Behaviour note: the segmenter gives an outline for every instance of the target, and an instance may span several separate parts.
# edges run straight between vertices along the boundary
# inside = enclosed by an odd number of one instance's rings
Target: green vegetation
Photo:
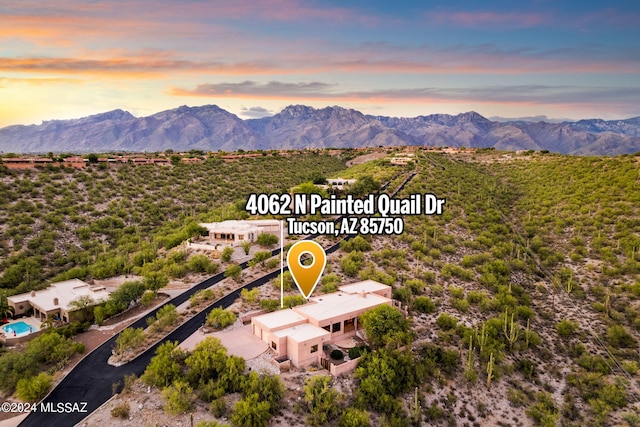
[[[115,354],[121,356],[128,352],[133,350],[140,346],[144,342],[145,336],[144,330],[141,328],[132,328],[130,327],[123,330],[118,336],[116,340]]]
[[[386,236],[343,243],[337,267],[346,277],[371,278],[393,286],[393,296],[407,307],[411,320],[408,336],[415,340],[404,364],[385,358],[386,344],[378,339],[384,332],[366,330],[373,349],[356,370],[356,396],[347,406],[370,410],[379,425],[399,425],[446,422],[459,425],[466,412],[452,413],[456,398],[474,409],[467,412],[469,424],[482,425],[488,410],[467,396],[467,387],[495,390],[497,382],[515,385],[504,400],[527,414],[536,425],[578,425],[594,419],[593,425],[611,425],[612,414],[628,414],[629,393],[639,393],[617,366],[636,376],[638,363],[636,348],[640,338],[640,312],[636,309],[640,294],[640,239],[632,232],[640,227],[637,157],[599,158],[578,158],[545,154],[507,154],[488,152],[471,152],[453,157],[421,152],[416,157],[416,174],[400,195],[431,193],[448,199],[443,216],[404,216],[405,232],[399,236]],[[555,402],[552,397],[553,386],[541,380],[541,371],[567,383],[565,402]],[[443,388],[448,397],[428,405],[420,400]],[[397,388],[396,383],[418,389]],[[366,368],[375,360],[376,370]],[[387,378],[394,378],[394,384],[386,384]]]
[[[262,375],[252,372],[248,375],[244,375],[245,365],[244,359],[234,356],[228,356],[225,349],[216,338],[208,337],[197,345],[193,352],[184,352],[177,350],[177,343],[168,342],[158,347],[155,355],[141,378],[147,384],[162,387],[162,395],[165,401],[165,411],[170,414],[182,413],[192,408],[198,398],[211,403],[212,411],[217,412],[219,416],[226,411],[225,393],[240,392],[242,396],[235,406],[231,415],[231,420],[234,426],[262,426],[267,424],[271,417],[279,412],[284,394],[284,387],[277,376]]]
[[[73,355],[84,351],[84,345],[64,336],[54,329],[50,329],[45,333],[33,339],[27,343],[23,351],[12,351],[0,352],[0,390],[9,394],[13,393],[21,381],[20,391],[26,400],[37,400],[38,397],[30,398],[41,393],[46,393],[52,381],[46,381],[47,377],[40,375],[41,371],[50,370],[54,371],[64,366]]]
[[[165,389],[166,405],[173,399],[178,412],[182,396],[206,402],[215,417],[226,417],[234,426],[267,426],[275,414],[306,419],[310,425],[366,426],[371,425],[483,425],[495,420],[496,412],[477,396],[488,392],[535,425],[640,425],[631,405],[637,397],[640,283],[640,190],[637,156],[581,158],[543,153],[503,153],[490,150],[465,150],[453,156],[417,150],[414,162],[415,175],[398,196],[432,193],[447,199],[443,215],[405,216],[402,236],[359,236],[341,244],[341,250],[331,258],[321,284],[322,292],[335,292],[344,281],[371,279],[390,285],[404,312],[392,307],[374,310],[357,320],[369,339],[370,348],[350,349],[349,358],[362,357],[354,375],[335,381],[316,376],[289,393],[296,398],[284,403],[282,384],[274,377],[244,374],[244,361],[228,356],[220,345],[210,341],[191,353],[177,351],[172,343],[161,345],[141,380]],[[125,272],[143,277],[94,310],[102,319],[142,300],[145,291],[153,293],[167,279],[197,273],[225,272],[240,281],[230,248],[215,263],[205,256],[188,256],[179,243],[202,233],[197,222],[245,217],[242,192],[262,187],[278,192],[307,180],[303,191],[316,191],[312,184],[342,167],[321,155],[318,167],[279,159],[274,167],[292,166],[295,176],[264,179],[272,164],[252,159],[215,166],[228,175],[203,183],[200,173],[211,172],[212,162],[192,169],[176,165],[204,191],[199,195],[185,187],[187,178],[149,168],[96,171],[6,172],[0,193],[0,222],[5,238],[0,246],[2,260],[0,282],[11,293],[39,287],[51,277],[97,278]],[[361,178],[354,191],[363,194],[377,182],[391,181],[387,191],[392,193],[406,178],[406,169],[388,166],[384,158],[339,172],[340,176]],[[10,353],[0,354],[0,387],[12,392],[21,378],[34,378],[51,364],[35,370]],[[280,309],[279,298],[258,299],[252,290],[241,294],[245,303],[271,310]],[[277,267],[266,250],[253,251],[252,269]],[[283,276],[288,307],[302,302],[288,273]],[[229,184],[226,176],[252,175],[256,166],[263,182],[247,176],[245,188]],[[202,307],[219,295],[202,292],[191,298],[191,307]],[[153,200],[143,192],[152,180],[157,181]],[[102,192],[114,197],[101,202],[95,188],[100,182]],[[240,393],[240,399],[228,400],[227,393]],[[168,194],[169,182],[180,194]],[[271,282],[278,292],[281,281]]]
[[[219,307],[218,307],[211,310],[207,316],[206,325],[218,329],[222,329],[233,324],[236,320],[237,316],[234,313]]]
[[[277,244],[279,240],[280,239],[276,236],[272,234],[268,233],[262,233],[258,235],[257,239],[257,243],[261,246],[269,248]]]
[[[43,398],[50,390],[53,380],[49,374],[42,372],[34,377],[20,379],[17,384],[16,389],[16,394],[20,399],[31,402],[35,402]]]
[[[40,288],[52,280],[102,278],[131,273],[145,276],[150,272],[162,272],[165,277],[179,277],[189,271],[212,273],[216,267],[200,259],[179,267],[179,261],[161,255],[162,250],[177,248],[184,240],[207,234],[197,223],[246,217],[243,199],[250,193],[283,191],[301,182],[313,172],[323,175],[331,174],[344,168],[343,159],[314,152],[290,157],[274,156],[239,159],[228,164],[214,157],[201,164],[177,164],[169,168],[148,165],[138,166],[125,164],[114,167],[102,168],[92,165],[86,169],[41,169],[16,171],[0,169],[3,179],[0,185],[0,230],[4,238],[0,248],[0,287],[9,289],[12,294]],[[212,171],[217,178],[212,180]]]
[[[409,323],[402,313],[395,308],[387,305],[381,305],[367,312],[361,316],[361,322],[367,334],[368,339],[371,346],[377,348],[381,347],[396,348],[408,344],[411,338],[409,331]]]
[[[304,401],[307,405],[309,414],[308,419],[308,424],[312,426],[322,426],[332,422],[337,419],[340,412],[340,408],[339,404],[342,398],[340,393],[331,387],[331,376],[317,376],[308,379],[304,388]]]

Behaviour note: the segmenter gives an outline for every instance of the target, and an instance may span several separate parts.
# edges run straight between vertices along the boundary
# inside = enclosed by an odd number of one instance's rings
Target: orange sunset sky
[[[546,116],[553,119],[626,118],[640,115],[640,3],[627,1],[594,1],[572,2],[544,1],[522,2],[505,1],[413,2],[271,0],[235,1],[87,1],[65,0],[50,2],[9,0],[0,3],[0,126],[39,123],[43,120],[77,118],[121,107],[139,117],[182,105],[216,104],[244,119],[272,115],[291,103],[319,107],[339,105],[378,115],[405,116],[475,111],[487,117],[519,117]]]

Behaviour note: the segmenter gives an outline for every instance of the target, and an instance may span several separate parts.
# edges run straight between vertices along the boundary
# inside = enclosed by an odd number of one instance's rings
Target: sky
[[[289,0],[179,1],[157,0],[96,1],[56,0],[49,2],[25,0],[0,1],[0,127],[16,124],[38,124],[45,120],[78,118],[119,108],[141,117],[183,105],[215,104],[245,119],[273,115],[288,105],[303,104],[319,108],[335,105],[356,109],[367,114],[404,117],[441,113],[454,114],[475,111],[487,117],[547,117],[551,119],[601,118],[611,120],[640,116],[640,3],[636,0],[589,1],[535,0],[526,2],[485,0],[433,1]]]

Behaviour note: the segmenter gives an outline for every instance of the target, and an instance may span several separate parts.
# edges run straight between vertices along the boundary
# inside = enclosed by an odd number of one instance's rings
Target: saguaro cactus
[[[505,319],[503,327],[503,331],[509,345],[510,351],[513,347],[513,345],[518,339],[520,331],[518,325],[514,320],[514,313],[512,313],[509,322],[508,314],[508,310],[505,310]]]
[[[488,361],[486,372],[487,372],[487,388],[490,389],[492,379],[494,378],[494,360],[493,351],[490,355],[489,363]]]

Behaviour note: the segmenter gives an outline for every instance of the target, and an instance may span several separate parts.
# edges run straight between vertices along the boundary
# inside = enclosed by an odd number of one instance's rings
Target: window
[[[310,352],[313,353],[317,352],[318,350],[318,346],[317,344],[312,346],[311,347]]]
[[[325,325],[327,326],[323,326],[322,328],[329,332],[331,332],[330,327],[330,325]]]
[[[341,329],[341,323],[339,322],[332,324],[332,332],[339,332]]]
[[[355,318],[353,318],[351,319],[345,320],[344,325],[344,332],[349,332],[355,330]]]
[[[277,346],[275,342],[273,340],[271,343],[271,347],[275,350],[277,350]]]

